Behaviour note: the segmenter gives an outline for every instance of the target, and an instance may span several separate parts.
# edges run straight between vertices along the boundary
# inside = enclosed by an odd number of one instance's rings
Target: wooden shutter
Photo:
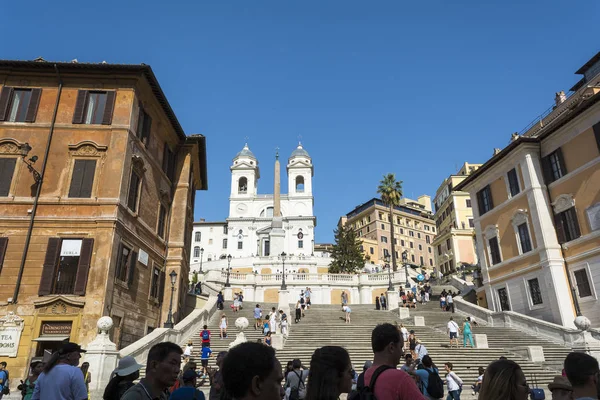
[[[76,277],[74,289],[74,294],[82,296],[85,295],[87,283],[93,250],[94,239],[88,239],[83,239],[81,248],[80,255]]]
[[[490,208],[488,209],[492,210],[494,207],[493,199],[490,186],[488,184],[484,190],[486,191],[489,200],[489,204]]]
[[[81,194],[81,187],[85,168],[84,161],[86,160],[75,160],[74,164],[72,177],[70,186],[69,195],[70,198],[77,198],[81,197],[80,192]]]
[[[51,294],[53,288],[55,272],[56,270],[59,258],[62,240],[59,238],[49,238],[40,283],[37,295],[42,296]]]
[[[486,213],[483,207],[484,201],[483,203],[482,192],[484,190],[477,192],[477,194],[476,194],[479,211],[479,214],[480,216]]]
[[[546,185],[550,184],[553,180],[552,170],[551,168],[549,156],[546,156],[541,159],[543,173],[544,181]]]
[[[152,122],[152,118],[148,114],[144,112],[144,116],[143,125],[142,135],[141,140],[148,148],[150,140],[150,135]]]
[[[565,211],[570,219],[571,220],[571,224],[570,224],[573,228],[573,236],[572,240],[581,236],[581,234],[575,207],[571,207],[571,208]]]
[[[159,277],[159,287],[158,300],[161,305],[163,303],[164,293],[165,287],[166,275],[164,271],[161,271]]]
[[[82,177],[80,196],[78,197],[85,198],[89,198],[91,197],[93,185],[96,166],[96,160],[79,160],[83,161],[84,167],[84,171]]]
[[[113,113],[115,103],[116,91],[110,91],[106,92],[106,100],[104,112],[102,122],[102,124],[106,125],[110,125],[112,123]]]
[[[16,158],[0,158],[0,197],[4,197],[9,195],[12,180],[16,163]]]
[[[115,277],[119,278],[118,277],[120,276],[121,264],[122,255],[123,249],[123,244],[121,243],[119,243],[119,245],[117,253],[117,258],[115,268]]]
[[[37,88],[32,89],[30,101],[27,110],[25,118],[25,122],[35,122],[38,108],[42,90],[43,89]]]
[[[563,176],[567,174],[567,171],[563,156],[562,151],[563,150],[559,147],[555,152],[556,155],[561,169],[562,175]]]
[[[84,120],[84,116],[85,106],[88,94],[88,90],[79,90],[78,92],[72,123],[75,124],[82,124]]]
[[[1,91],[0,94],[0,121],[5,121],[7,116],[8,109],[11,97],[12,97],[13,89],[12,87],[4,86]]]
[[[565,243],[566,241],[565,231],[561,214],[555,214],[554,217],[555,226],[557,237],[559,244]]]
[[[0,237],[0,273],[1,271],[3,266],[4,258],[5,260],[5,255],[7,248],[8,242],[8,238],[6,237]]]
[[[596,141],[597,146],[599,151],[600,151],[600,122],[598,123],[596,123],[593,127],[593,129]]]
[[[138,253],[134,251],[131,251],[129,259],[129,266],[127,283],[130,285],[133,283],[135,274],[135,270],[137,265]]]
[[[162,169],[165,174],[167,174],[169,161],[168,162],[169,157],[168,155],[170,151],[168,144],[165,141],[163,148],[163,152]]]

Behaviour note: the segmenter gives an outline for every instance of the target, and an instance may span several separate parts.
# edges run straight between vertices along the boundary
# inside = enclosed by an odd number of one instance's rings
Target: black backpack
[[[432,369],[430,370],[426,368],[425,369],[428,373],[428,384],[426,389],[428,394],[431,398],[440,399],[444,397],[444,384],[441,378],[437,372]]]
[[[375,370],[371,378],[370,382],[370,386],[365,386],[364,380],[364,376],[365,372],[360,374],[357,380],[357,390],[349,395],[348,398],[350,400],[378,400],[374,393],[376,381],[380,374],[389,369],[397,369],[393,367],[385,365],[382,365]]]

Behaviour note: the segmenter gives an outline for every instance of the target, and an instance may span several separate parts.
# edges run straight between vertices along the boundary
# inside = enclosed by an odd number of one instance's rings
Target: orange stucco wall
[[[331,289],[330,300],[331,298],[331,304],[336,304],[340,305],[341,303],[341,295],[342,291],[346,292],[348,296],[348,300],[349,304],[352,304],[352,298],[351,294],[348,290],[336,289]]]
[[[497,179],[490,183],[490,190],[492,194],[493,203],[495,207],[496,207],[502,203],[507,200],[508,196],[507,195],[506,184],[503,177]]]

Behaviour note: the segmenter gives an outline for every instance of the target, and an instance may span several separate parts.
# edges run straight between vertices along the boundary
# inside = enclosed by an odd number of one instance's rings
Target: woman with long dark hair
[[[524,374],[520,366],[512,360],[499,360],[490,364],[486,370],[483,378],[483,382],[479,394],[479,399],[492,400],[527,400],[529,395],[529,388]]]
[[[352,388],[352,366],[348,352],[344,348],[337,346],[325,346],[316,350],[312,355],[308,377],[306,400],[337,400],[342,393],[349,393]]]

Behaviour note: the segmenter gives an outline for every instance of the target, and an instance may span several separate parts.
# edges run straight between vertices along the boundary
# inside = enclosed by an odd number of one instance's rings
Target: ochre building
[[[175,323],[182,317],[187,289],[195,191],[207,188],[205,137],[201,135],[186,136],[149,66],[69,63],[38,61],[0,61],[0,315],[0,334],[0,358],[7,361],[14,382],[23,377],[29,362],[55,349],[66,339],[85,345],[95,337],[97,319],[107,315],[113,318],[112,340],[122,349],[166,322],[172,285],[169,275],[176,272],[173,309]],[[24,249],[29,238],[29,246],[23,263]]]
[[[472,201],[475,229],[484,285],[477,298],[483,298],[491,310],[511,310],[572,328],[578,306],[584,315],[590,319],[594,328],[600,326],[598,291],[600,287],[600,52],[576,72],[584,76],[567,94],[558,91],[554,105],[519,133],[513,135],[512,140],[506,148],[494,152],[494,156],[459,185],[456,189],[469,192]]]

